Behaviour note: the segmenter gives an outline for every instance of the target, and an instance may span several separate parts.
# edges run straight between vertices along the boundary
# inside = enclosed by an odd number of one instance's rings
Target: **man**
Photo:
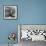
[[[15,12],[15,9],[11,7],[6,7],[5,10],[5,17],[16,17],[14,16]]]

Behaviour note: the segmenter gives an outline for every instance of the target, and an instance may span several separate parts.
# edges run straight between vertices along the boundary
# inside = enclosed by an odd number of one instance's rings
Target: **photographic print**
[[[46,41],[46,25],[20,25],[20,40],[25,40],[38,41]]]
[[[4,19],[17,19],[17,6],[4,6]]]

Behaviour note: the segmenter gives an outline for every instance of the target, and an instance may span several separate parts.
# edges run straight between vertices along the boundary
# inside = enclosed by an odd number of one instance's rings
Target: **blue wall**
[[[3,43],[3,44],[6,43],[7,45],[8,41],[7,37],[10,32],[18,32],[17,27],[18,24],[46,24],[46,0],[0,0],[0,44]],[[3,17],[3,5],[17,5],[18,7],[18,19],[16,20],[4,20]],[[17,39],[16,42],[17,44]]]

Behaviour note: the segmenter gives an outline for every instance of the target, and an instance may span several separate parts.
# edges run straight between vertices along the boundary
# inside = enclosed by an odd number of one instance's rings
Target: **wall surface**
[[[0,44],[7,44],[8,42],[7,35],[8,37],[9,32],[18,32],[17,27],[18,24],[46,24],[46,0],[0,0]],[[3,17],[3,6],[5,5],[17,5],[18,9],[18,19],[16,20],[4,20]],[[16,42],[17,44],[17,39]]]

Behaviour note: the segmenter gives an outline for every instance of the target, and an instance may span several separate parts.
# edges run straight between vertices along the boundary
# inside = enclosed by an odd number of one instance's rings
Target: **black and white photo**
[[[4,6],[4,19],[17,19],[17,6]]]

